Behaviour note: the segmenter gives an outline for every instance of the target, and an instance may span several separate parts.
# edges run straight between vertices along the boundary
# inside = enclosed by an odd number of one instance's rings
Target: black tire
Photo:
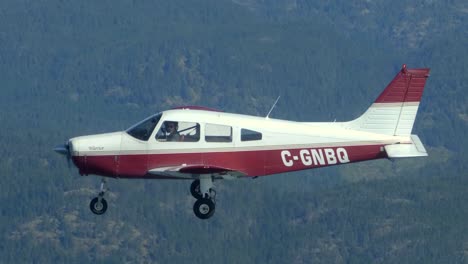
[[[200,181],[198,180],[194,180],[191,185],[190,188],[191,195],[198,200],[203,198],[201,193],[200,190]]]
[[[199,199],[194,203],[193,210],[194,212],[197,217],[201,219],[207,219],[214,215],[215,209],[215,204],[212,200],[208,199]]]
[[[105,213],[107,209],[107,203],[105,199],[103,198],[101,198],[101,203],[99,203],[99,199],[100,198],[96,197],[90,201],[90,209],[93,213],[97,215],[101,215]]]

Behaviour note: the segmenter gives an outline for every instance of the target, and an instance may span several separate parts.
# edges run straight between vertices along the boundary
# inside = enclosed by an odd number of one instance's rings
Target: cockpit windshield
[[[143,141],[147,141],[151,135],[154,129],[158,123],[162,115],[163,114],[159,113],[157,114],[152,116],[140,122],[126,130],[127,133],[131,136],[138,139]]]

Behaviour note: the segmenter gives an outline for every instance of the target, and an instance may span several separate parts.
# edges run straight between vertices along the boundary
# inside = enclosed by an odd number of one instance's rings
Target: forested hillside
[[[463,1],[353,1],[334,3],[294,0],[264,1],[249,0],[161,1],[128,0],[108,1],[61,1],[5,0],[0,3],[0,142],[0,263],[101,262],[208,263],[468,263],[468,187],[467,169],[468,89],[468,5]],[[74,136],[122,130],[153,113],[181,105],[201,105],[231,112],[265,116],[277,97],[282,96],[271,117],[301,121],[345,121],[356,117],[367,108],[405,62],[410,68],[429,67],[431,71],[413,132],[419,135],[429,152],[429,158],[397,161],[384,160],[247,180],[216,182],[218,194],[217,214],[206,222],[193,217],[188,181],[109,180],[108,213],[99,217],[89,211],[88,202],[98,191],[99,177],[80,177],[76,169],[69,169],[65,160],[53,151],[53,147]]]

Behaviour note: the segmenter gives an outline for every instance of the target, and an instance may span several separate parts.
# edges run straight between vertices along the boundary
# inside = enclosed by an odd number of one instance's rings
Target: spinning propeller
[[[70,165],[71,157],[70,142],[66,142],[65,144],[61,145],[58,146],[54,148],[54,151],[58,153],[66,156],[67,160],[67,164],[69,168],[71,167]]]

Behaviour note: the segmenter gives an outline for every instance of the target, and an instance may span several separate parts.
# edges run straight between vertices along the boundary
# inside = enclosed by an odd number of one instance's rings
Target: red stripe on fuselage
[[[383,145],[365,145],[361,146],[330,147],[269,150],[221,152],[193,153],[135,155],[78,156],[74,156],[73,160],[75,164],[79,169],[81,174],[87,175],[92,174],[110,177],[129,178],[158,178],[160,177],[147,175],[147,172],[152,169],[165,167],[197,164],[213,166],[244,172],[249,176],[263,176],[267,175],[315,168],[362,161],[383,158],[387,157],[383,149]]]

